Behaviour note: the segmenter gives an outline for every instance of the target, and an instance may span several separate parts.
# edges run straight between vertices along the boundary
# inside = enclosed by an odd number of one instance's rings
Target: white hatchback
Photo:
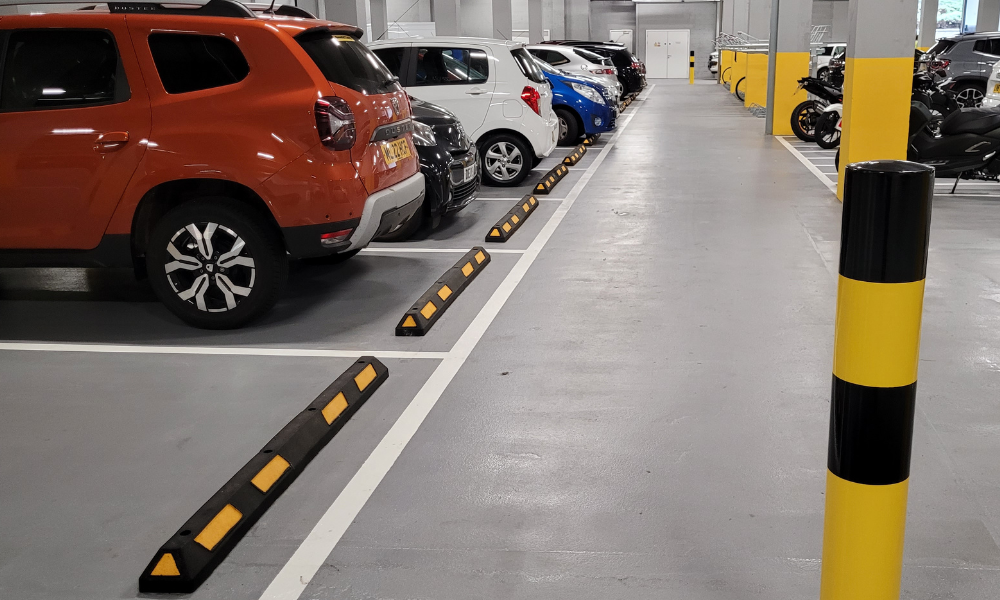
[[[373,42],[369,46],[412,96],[447,108],[457,116],[478,148],[485,183],[501,186],[517,186],[534,166],[554,150],[558,137],[558,119],[552,108],[552,91],[544,75],[520,42],[476,38],[432,37],[417,39],[398,39]]]

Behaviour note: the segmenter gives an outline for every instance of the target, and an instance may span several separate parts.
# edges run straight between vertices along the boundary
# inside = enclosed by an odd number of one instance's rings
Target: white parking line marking
[[[830,179],[827,175],[821,171],[809,161],[809,159],[796,149],[782,136],[775,136],[778,141],[782,144],[812,173],[833,192],[836,193],[837,185],[835,181]]]
[[[447,352],[401,351],[348,350],[258,347],[213,347],[191,346],[153,346],[129,345],[15,342],[0,342],[0,351],[27,351],[66,352],[151,354],[257,356],[292,357],[351,358],[368,355],[389,359],[443,359],[448,356]]]
[[[637,112],[633,110],[543,227],[541,231],[448,354],[435,370],[387,433],[261,596],[261,600],[297,600],[335,547],[450,383],[563,219],[577,198],[614,146],[617,139]],[[645,92],[647,96],[655,87],[655,83]]]
[[[469,252],[470,248],[433,248],[411,247],[367,247],[360,252],[365,253],[461,253],[463,254]],[[527,250],[517,249],[513,249],[491,248],[487,247],[487,251],[491,254],[523,254]]]

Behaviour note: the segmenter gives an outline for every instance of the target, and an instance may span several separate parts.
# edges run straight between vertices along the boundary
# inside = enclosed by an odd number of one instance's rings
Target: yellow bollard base
[[[908,481],[890,485],[866,485],[849,482],[828,471],[826,495],[820,600],[899,600],[905,528]]]

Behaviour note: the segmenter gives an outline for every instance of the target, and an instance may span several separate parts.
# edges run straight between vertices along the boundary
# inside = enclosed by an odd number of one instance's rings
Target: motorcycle
[[[802,102],[793,109],[791,117],[791,127],[794,134],[802,141],[811,142],[815,141],[815,124],[825,108],[832,103],[840,103],[844,100],[841,89],[814,77],[804,77],[798,80],[799,85],[796,91],[805,89],[811,97]]]
[[[935,167],[936,177],[955,177],[954,192],[960,179],[972,179],[988,181],[1000,181],[1000,163],[997,158],[1000,147],[1000,110],[984,108],[963,108],[951,113],[940,122],[939,132],[936,136],[930,126],[935,117],[923,103],[914,101],[911,105],[909,124],[909,141],[907,160]],[[834,162],[839,170],[839,149]]]
[[[937,84],[928,72],[920,71],[914,73],[911,101],[920,102],[926,106],[938,122],[946,116],[962,108],[955,94],[948,87],[951,83],[951,79],[946,79]]]
[[[817,144],[824,149],[831,149],[839,147],[842,130],[842,117],[843,107],[842,103],[834,103],[827,106],[816,122],[814,139]]]

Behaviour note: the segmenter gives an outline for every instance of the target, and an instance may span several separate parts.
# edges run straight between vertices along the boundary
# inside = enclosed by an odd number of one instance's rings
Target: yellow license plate
[[[994,83],[993,92],[996,93],[1000,93],[1000,83],[996,83],[995,85]]]
[[[382,152],[386,165],[392,166],[401,159],[409,158],[411,154],[407,140],[405,138],[390,142],[382,146]]]

